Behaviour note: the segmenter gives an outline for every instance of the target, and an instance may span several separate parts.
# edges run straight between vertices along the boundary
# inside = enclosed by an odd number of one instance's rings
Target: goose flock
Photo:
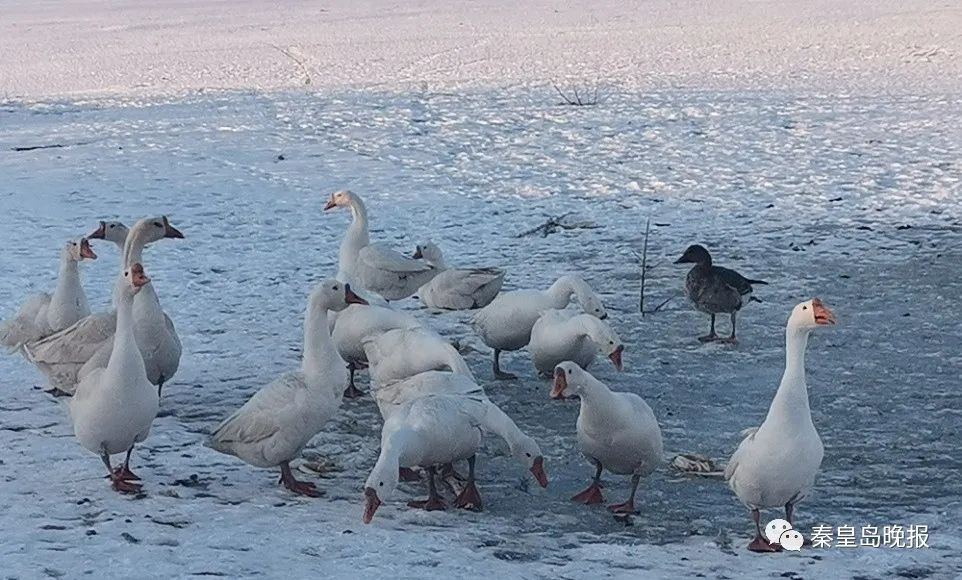
[[[332,193],[324,209],[350,208],[352,220],[341,243],[336,277],[319,282],[308,295],[303,324],[303,348],[300,366],[270,381],[212,430],[206,445],[256,467],[280,470],[280,483],[293,493],[316,498],[324,493],[312,483],[295,479],[290,464],[338,412],[344,399],[363,395],[354,382],[357,371],[368,369],[371,394],[383,419],[379,456],[363,485],[363,522],[371,523],[378,509],[392,498],[399,481],[426,478],[428,497],[408,506],[430,510],[446,509],[436,478],[445,473],[463,481],[453,506],[480,511],[483,504],[476,477],[476,458],[486,433],[504,440],[513,459],[543,487],[549,486],[543,453],[537,442],[489,398],[458,349],[412,314],[393,309],[390,303],[416,295],[432,311],[477,310],[470,322],[484,344],[493,350],[492,374],[497,381],[517,378],[501,369],[501,353],[528,348],[535,372],[552,380],[550,399],[580,398],[580,410],[574,431],[580,450],[595,471],[589,486],[571,499],[586,504],[603,503],[601,477],[604,470],[631,478],[627,501],[608,506],[614,513],[635,514],[638,485],[662,464],[663,442],[658,420],[650,406],[637,394],[614,390],[587,371],[601,353],[620,371],[626,346],[614,329],[601,299],[580,276],[563,275],[547,288],[501,292],[505,271],[493,267],[449,268],[439,247],[429,240],[417,244],[412,255],[370,240],[368,211],[361,197],[349,190]],[[165,314],[144,264],[144,250],[155,242],[185,237],[165,216],[141,219],[129,229],[119,222],[101,222],[92,235],[68,241],[61,252],[59,273],[54,293],[29,297],[14,318],[0,325],[0,344],[34,364],[46,378],[52,395],[69,396],[68,410],[79,444],[102,459],[113,489],[124,494],[141,492],[142,484],[129,465],[135,445],[146,439],[159,409],[162,387],[177,373],[182,349],[173,321]],[[724,473],[731,489],[751,513],[756,533],[748,548],[760,552],[780,551],[780,545],[767,541],[760,527],[760,510],[780,507],[791,524],[797,504],[811,491],[824,451],[810,413],[804,359],[808,337],[817,328],[835,324],[834,314],[816,297],[794,307],[786,325],[786,369],[763,424],[745,432]],[[752,286],[766,283],[714,265],[706,248],[693,244],[676,263],[693,263],[684,287],[695,308],[711,316],[711,332],[700,340],[734,343],[736,314],[752,299]],[[120,266],[109,312],[91,313],[80,279],[79,263],[97,258],[89,241],[109,241],[120,248]],[[731,336],[720,339],[714,330],[717,314],[731,315]],[[453,464],[467,461],[467,477],[459,477]],[[114,466],[111,456],[125,454],[124,463]]]

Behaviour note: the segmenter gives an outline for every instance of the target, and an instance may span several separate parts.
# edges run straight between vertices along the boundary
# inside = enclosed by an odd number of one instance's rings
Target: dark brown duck
[[[686,280],[686,294],[697,310],[707,313],[711,318],[710,334],[698,338],[703,342],[719,341],[736,343],[736,313],[749,301],[762,301],[752,296],[752,284],[768,284],[764,281],[748,279],[733,270],[713,265],[711,256],[707,249],[700,245],[695,244],[688,247],[682,256],[675,263],[694,263],[695,265],[688,274]],[[731,317],[731,335],[727,338],[719,338],[715,331],[715,316],[722,313],[728,313]]]

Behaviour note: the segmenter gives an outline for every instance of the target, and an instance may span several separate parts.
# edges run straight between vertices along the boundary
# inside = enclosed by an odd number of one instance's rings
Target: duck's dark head
[[[710,266],[712,263],[712,259],[707,249],[700,245],[696,244],[688,247],[681,257],[675,261],[676,264],[687,263],[693,263],[705,266]]]

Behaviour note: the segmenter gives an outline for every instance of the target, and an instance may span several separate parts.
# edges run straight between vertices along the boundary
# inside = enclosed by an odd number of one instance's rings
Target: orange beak
[[[615,367],[619,372],[623,370],[622,354],[624,350],[624,345],[620,345],[607,357],[611,360]]]
[[[80,241],[80,257],[90,259],[94,260],[97,259],[97,255],[93,251],[89,244],[89,240],[85,238]]]
[[[167,238],[183,239],[184,235],[177,229],[172,226],[169,222],[167,217],[163,216],[162,220],[164,225],[165,231],[164,237]]]
[[[88,238],[95,239],[105,239],[106,231],[106,223],[100,220],[99,225],[97,230],[88,236]]]
[[[345,284],[345,301],[349,304],[353,304],[368,305],[369,303],[364,299],[359,296],[351,289],[349,284]]]
[[[150,282],[150,278],[146,274],[141,263],[135,263],[130,270],[132,283],[135,288],[140,288]]]
[[[543,465],[544,463],[544,458],[541,456],[535,458],[532,467],[529,469],[542,488],[546,488],[548,485],[548,479]]]
[[[323,209],[326,211],[336,207],[336,203],[334,198],[332,194],[332,196],[327,202]]]
[[[378,508],[382,503],[378,497],[375,489],[370,487],[365,487],[364,491],[365,499],[365,508],[363,516],[363,522],[368,525],[372,520]]]
[[[554,377],[553,387],[550,396],[553,399],[562,400],[565,398],[564,391],[566,390],[567,386],[566,378],[563,370],[559,369],[556,369]]]
[[[817,298],[813,298],[812,302],[815,321],[817,325],[832,325],[836,324],[836,320],[832,311],[823,304],[821,300]]]

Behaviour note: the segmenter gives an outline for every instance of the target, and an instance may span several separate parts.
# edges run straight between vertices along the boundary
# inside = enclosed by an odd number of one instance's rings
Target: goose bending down
[[[52,294],[44,293],[38,294],[28,299],[20,309],[16,317],[0,325],[0,344],[16,351],[24,344],[35,341],[69,326],[90,314],[90,308],[80,280],[79,263],[86,259],[97,259],[86,238],[80,240],[67,242],[61,251],[59,273],[56,288]]]
[[[338,410],[348,378],[346,369],[331,340],[327,325],[327,312],[343,310],[350,304],[364,304],[363,300],[352,292],[349,285],[335,280],[328,280],[319,284],[310,295],[304,322],[304,344],[301,370],[286,373],[261,389],[237,411],[221,423],[210,436],[207,445],[220,452],[233,455],[256,467],[281,467],[280,483],[295,493],[312,497],[320,495],[313,484],[295,480],[288,463],[298,456],[303,448]]]
[[[438,272],[432,279],[418,289],[418,297],[428,308],[440,310],[462,310],[482,308],[492,302],[501,289],[504,277],[504,271],[496,268],[457,269],[448,267],[438,246],[431,241],[417,245],[413,258],[422,259],[429,265],[435,268]]]
[[[355,386],[354,377],[356,370],[368,366],[364,346],[364,340],[394,329],[408,329],[420,327],[420,323],[410,314],[396,311],[389,308],[371,305],[352,305],[338,313],[332,333],[332,338],[341,357],[346,363],[350,373],[349,384],[344,394],[346,398],[355,398],[364,394]]]
[[[380,295],[387,300],[399,300],[413,295],[417,290],[437,273],[436,269],[421,261],[409,258],[391,249],[383,244],[370,244],[367,211],[362,199],[355,193],[345,190],[332,194],[324,209],[328,210],[339,207],[348,207],[352,210],[353,220],[340,246],[339,261],[340,268],[349,275],[349,280],[362,288]]]
[[[471,371],[461,354],[448,342],[435,332],[422,327],[416,328],[399,328],[366,338],[362,341],[372,385],[375,390],[386,387],[396,382],[430,370],[446,370],[473,378]]]
[[[376,390],[374,395],[382,416],[386,420],[404,406],[417,398],[436,394],[467,397],[480,402],[484,409],[480,424],[482,429],[503,439],[508,446],[511,456],[531,473],[542,487],[547,487],[548,481],[544,466],[543,455],[537,443],[520,429],[513,420],[488,398],[483,388],[474,381],[470,374],[432,370],[420,373],[406,379]]]
[[[624,348],[622,341],[606,322],[588,314],[574,314],[569,311],[549,310],[542,315],[533,326],[528,347],[536,370],[543,375],[550,375],[558,364],[564,361],[572,361],[586,370],[600,351],[610,359],[618,371],[622,371],[622,355]]]
[[[139,478],[130,469],[130,459],[135,444],[145,440],[159,408],[159,400],[156,391],[146,376],[143,359],[135,338],[134,325],[134,297],[151,283],[140,263],[135,263],[118,278],[114,294],[117,300],[116,331],[112,336],[113,348],[107,365],[88,374],[79,384],[69,406],[75,434],[82,446],[101,457],[106,467],[114,489],[122,493],[134,493],[140,490]],[[127,452],[122,468],[112,469],[110,455]]]
[[[427,500],[409,502],[408,506],[430,510],[442,510],[446,507],[437,491],[435,479],[435,466],[468,459],[469,473],[467,485],[456,500],[456,507],[481,509],[481,499],[475,483],[475,457],[480,445],[485,405],[481,399],[467,396],[435,394],[419,397],[402,405],[388,416],[382,429],[380,456],[365,484],[365,506],[363,521],[369,524],[380,505],[392,497],[398,483],[400,469],[423,465],[428,472],[429,496]]]
[[[95,369],[105,367],[110,357],[116,325],[116,310],[109,312],[92,314],[64,329],[40,340],[23,345],[27,356],[45,375],[54,392],[73,394],[77,383]],[[179,365],[181,346],[172,322],[163,311],[152,283],[136,294],[134,301],[134,328],[149,380],[160,389],[165,381],[171,378]],[[143,263],[142,254],[146,245],[164,238],[184,238],[183,234],[169,223],[166,217],[141,219],[127,234],[121,260],[121,270],[125,269],[134,263]]]
[[[751,551],[769,552],[778,550],[779,546],[770,544],[760,531],[760,509],[784,507],[787,521],[792,524],[795,506],[811,491],[823,457],[823,445],[813,423],[809,403],[804,359],[809,336],[817,327],[836,324],[834,315],[818,298],[795,305],[790,315],[786,329],[786,365],[782,379],[763,423],[756,429],[746,431],[747,435],[732,456],[725,471],[725,477],[737,497],[750,509],[757,534],[749,546]]]
[[[766,281],[747,279],[733,270],[713,265],[711,255],[703,246],[697,244],[688,247],[682,256],[674,263],[695,263],[686,278],[686,294],[697,310],[709,314],[711,319],[709,334],[698,338],[702,342],[722,341],[736,344],[736,315],[746,302],[754,301],[762,302],[752,295],[752,284],[767,285]],[[719,338],[715,331],[715,316],[720,313],[729,313],[731,318],[731,335],[727,338]]]
[[[663,447],[661,431],[654,413],[645,401],[635,393],[615,392],[574,363],[567,360],[556,367],[551,398],[562,399],[570,395],[580,396],[580,411],[577,422],[577,438],[581,451],[596,468],[595,476],[589,487],[571,499],[589,505],[603,502],[600,480],[603,470],[607,469],[613,473],[631,475],[631,492],[626,502],[609,506],[610,510],[617,513],[635,513],[634,499],[640,479],[652,473],[661,462]]]
[[[522,349],[529,343],[533,326],[544,311],[551,309],[565,309],[574,295],[584,312],[604,320],[607,314],[601,300],[581,278],[571,275],[561,276],[547,291],[529,290],[517,290],[501,294],[474,316],[472,323],[486,345],[494,349],[493,370],[496,379],[512,379],[517,377],[500,369],[500,355],[502,351],[510,351]]]

